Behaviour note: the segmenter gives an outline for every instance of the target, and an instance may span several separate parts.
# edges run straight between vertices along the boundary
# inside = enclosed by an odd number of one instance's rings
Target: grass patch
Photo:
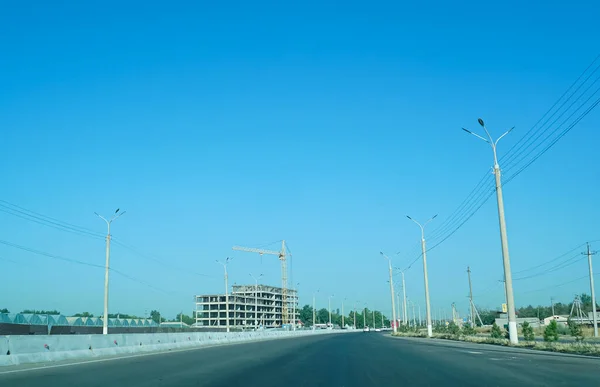
[[[457,335],[446,333],[434,333],[432,338],[483,344],[489,344],[525,348],[544,351],[583,355],[600,357],[600,345],[580,342],[567,343],[551,342],[528,342],[522,341],[517,345],[510,345],[509,340],[502,338],[493,338],[489,337]],[[427,338],[426,332],[399,332],[391,335],[399,337],[406,337]]]

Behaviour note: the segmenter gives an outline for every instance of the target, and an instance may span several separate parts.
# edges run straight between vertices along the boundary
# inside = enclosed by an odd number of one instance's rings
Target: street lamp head
[[[432,220],[436,218],[438,215],[437,213],[436,215],[435,215],[431,218]]]
[[[119,211],[120,209],[121,208],[117,208],[115,212],[116,215]]]
[[[484,121],[480,118],[478,118],[478,123],[483,127],[485,126]]]
[[[384,255],[384,253],[380,251],[380,254],[383,255]]]
[[[411,220],[413,220],[410,216],[406,215],[407,218]]]

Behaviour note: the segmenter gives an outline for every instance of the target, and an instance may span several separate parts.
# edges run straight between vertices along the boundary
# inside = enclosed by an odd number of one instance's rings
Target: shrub
[[[498,339],[502,338],[503,336],[502,332],[499,326],[498,326],[495,321],[492,326],[491,334],[491,338]]]
[[[462,329],[462,334],[468,336],[472,336],[476,334],[477,333],[475,329],[473,328],[471,324],[465,324]]]
[[[548,342],[552,342],[557,341],[559,337],[558,326],[555,320],[552,320],[549,325],[545,328],[543,336],[544,337],[544,341]]]
[[[526,321],[522,324],[522,330],[524,337],[525,341],[534,341],[535,337],[534,338],[534,333],[533,329],[530,324]]]
[[[583,341],[584,337],[583,334],[583,330],[580,324],[578,324],[570,318],[569,318],[567,322],[568,328],[571,336],[575,337],[577,341]]]
[[[453,335],[459,335],[460,333],[460,328],[453,321],[451,322],[450,322],[447,328],[449,333]]]

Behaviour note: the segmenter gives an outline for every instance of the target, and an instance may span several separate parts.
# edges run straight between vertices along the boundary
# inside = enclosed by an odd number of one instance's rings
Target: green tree
[[[0,309],[0,313],[10,313],[8,309],[4,308],[2,309]]]
[[[49,311],[43,310],[32,310],[26,309],[19,313],[26,314],[35,314],[54,315],[60,315],[60,312],[55,310],[47,310]]]
[[[471,336],[476,334],[476,330],[473,328],[471,324],[468,323],[464,325],[462,329],[462,334]]]
[[[502,332],[500,328],[496,323],[495,321],[493,322],[491,333],[491,337],[497,339],[502,338]]]
[[[580,324],[578,324],[573,320],[569,317],[567,323],[569,331],[571,336],[575,337],[577,341],[583,341],[584,337],[583,334],[583,330]]]
[[[559,335],[558,330],[558,326],[556,320],[551,320],[550,324],[546,327],[543,334],[544,340],[544,341],[549,342],[558,341]]]
[[[455,335],[459,335],[460,333],[460,329],[457,324],[454,323],[454,321],[451,321],[448,326],[447,329],[450,334]]]
[[[177,314],[175,319],[171,321],[178,322],[182,321],[185,324],[189,325],[193,325],[195,323],[195,319],[187,315],[180,313],[178,314]]]
[[[525,341],[534,341],[534,333],[533,329],[530,324],[526,321],[522,323],[522,330],[524,337]]]
[[[160,322],[165,322],[166,320],[166,319],[160,316],[160,312],[156,310],[152,310],[150,313],[150,316],[153,321],[158,324]]]
[[[94,317],[94,315],[89,313],[90,312],[85,312],[81,313],[77,313],[72,316],[74,317]]]

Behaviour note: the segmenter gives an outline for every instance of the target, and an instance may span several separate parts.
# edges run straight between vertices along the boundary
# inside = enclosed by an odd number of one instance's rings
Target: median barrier
[[[52,336],[30,335],[0,336],[0,366],[5,366],[32,363],[50,362],[73,359],[82,359],[174,350],[179,349],[246,342],[321,334],[340,333],[349,332],[332,330],[272,331],[237,332],[226,333],[222,332],[157,333],[153,334],[119,334],[97,335],[60,335]]]

